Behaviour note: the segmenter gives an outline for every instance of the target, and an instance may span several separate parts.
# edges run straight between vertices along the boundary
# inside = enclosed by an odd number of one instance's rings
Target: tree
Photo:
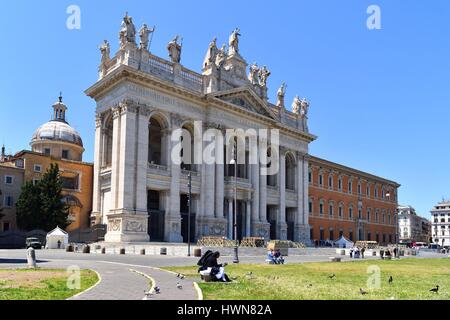
[[[17,221],[19,228],[28,231],[35,229],[41,229],[48,232],[58,226],[65,229],[70,223],[68,221],[68,206],[62,200],[62,183],[60,177],[58,164],[51,164],[42,178],[36,185],[31,182],[27,182],[22,188],[22,192],[17,203]]]

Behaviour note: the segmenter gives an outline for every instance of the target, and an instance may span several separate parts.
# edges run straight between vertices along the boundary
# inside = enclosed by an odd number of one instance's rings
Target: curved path
[[[100,260],[105,256],[96,256],[97,259],[91,259],[95,256],[90,256],[90,260],[83,260],[83,255],[71,256],[67,256],[68,259],[52,258],[48,258],[44,252],[35,251],[38,261],[38,267],[45,268],[52,268],[65,269],[69,267],[77,266],[81,269],[90,269],[96,271],[99,275],[101,279],[95,286],[69,299],[70,300],[142,300],[146,299],[151,300],[198,300],[198,295],[192,280],[187,279],[181,280],[177,278],[176,274],[146,265],[142,264],[131,264],[124,262],[104,261]],[[4,269],[9,268],[26,268],[26,259],[23,259],[25,251],[21,251],[21,256],[16,252],[0,250],[0,268]],[[151,291],[153,286],[157,286],[161,289],[161,294],[155,294],[148,296],[144,293]],[[182,284],[182,289],[177,288],[177,283]]]

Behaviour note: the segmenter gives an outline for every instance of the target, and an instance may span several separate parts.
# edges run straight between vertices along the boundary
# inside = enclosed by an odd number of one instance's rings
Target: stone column
[[[233,235],[234,231],[233,226],[234,216],[234,212],[233,210],[234,204],[233,200],[229,199],[228,200],[228,215],[227,219],[228,223],[228,239],[233,240]]]
[[[216,156],[215,177],[215,218],[223,220],[224,216],[224,165],[223,163],[224,157],[223,153],[224,147],[221,131],[217,131],[216,139],[215,152]]]
[[[252,224],[251,234],[254,236],[258,236],[260,232],[259,231],[261,227],[260,224],[261,221],[260,218],[260,171],[259,164],[251,164],[251,180],[253,188],[252,201],[251,205],[252,209],[251,214],[251,226]]]
[[[257,165],[257,174],[260,178],[256,178],[259,182],[259,223],[254,225],[255,231],[254,236],[263,237],[266,239],[270,239],[270,225],[267,219],[267,175],[261,175],[260,166],[261,165]]]
[[[168,162],[171,173],[171,178],[169,196],[169,206],[166,211],[165,222],[165,241],[170,242],[182,242],[183,240],[181,234],[181,225],[180,202],[180,188],[181,168],[180,164],[174,162],[171,155],[172,149],[180,143],[179,141],[172,141],[172,137],[169,135],[168,142],[169,147],[168,150],[169,157]],[[182,120],[177,117],[172,116],[172,133],[181,127]]]
[[[146,210],[143,212],[138,210],[137,206],[138,182],[137,184],[138,166],[138,154],[137,150],[139,137],[139,130],[138,107],[131,101],[125,101],[120,104],[119,108],[114,110],[113,151],[112,180],[111,185],[113,204],[111,208],[111,213],[108,217],[108,232],[105,237],[106,242],[145,242],[150,240],[147,231],[148,218]]]
[[[308,160],[304,153],[297,152],[297,168],[296,172],[297,188],[297,194],[298,198],[297,203],[297,210],[294,237],[295,235],[295,241],[304,243],[309,245],[310,241],[309,211],[309,196],[308,167]]]
[[[147,185],[148,159],[149,143],[149,132],[150,110],[144,106],[140,106],[137,121],[137,135],[136,148],[137,152],[136,167],[136,191],[135,198],[136,206],[135,204],[137,214],[142,214],[146,216],[148,215],[147,200],[148,202]]]
[[[286,240],[287,238],[286,210],[286,158],[285,153],[286,155],[286,150],[280,147],[280,165],[279,180],[278,178],[279,183],[280,201],[279,208],[277,214],[277,221],[276,232],[278,240]]]
[[[251,208],[251,201],[249,200],[247,201],[246,202],[246,212],[245,210],[246,216],[246,237],[250,237],[251,235],[251,217],[252,213]]]
[[[101,115],[97,115],[96,121],[95,140],[94,161],[93,184],[93,204],[91,216],[91,220],[96,224],[102,223],[101,202],[101,194],[100,177],[100,173],[102,165],[102,156],[104,151],[103,146],[102,139],[103,141],[102,126],[103,118]],[[107,223],[106,221],[103,223]]]

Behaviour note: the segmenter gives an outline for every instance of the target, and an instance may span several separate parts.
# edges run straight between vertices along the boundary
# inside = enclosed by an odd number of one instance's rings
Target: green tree
[[[29,181],[23,186],[22,191],[17,203],[17,221],[19,228],[28,231],[35,229],[41,229],[48,232],[58,226],[65,229],[70,223],[68,221],[68,206],[62,202],[62,183],[60,177],[59,168],[57,164],[51,164],[42,178],[36,185]]]

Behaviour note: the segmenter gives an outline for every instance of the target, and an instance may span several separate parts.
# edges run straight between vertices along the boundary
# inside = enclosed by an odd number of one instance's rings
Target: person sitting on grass
[[[284,264],[285,261],[281,254],[280,250],[276,250],[274,254],[275,262],[277,264]]]
[[[218,264],[218,261],[217,261],[220,257],[220,252],[215,252],[207,257],[202,268],[202,269],[207,270],[211,267],[211,272],[210,274],[212,278],[216,281],[223,282],[232,282],[229,278],[225,273],[225,268],[228,264],[226,263],[222,264]]]
[[[275,255],[273,249],[270,249],[268,252],[266,260],[267,263],[272,264],[276,264],[276,260]]]

